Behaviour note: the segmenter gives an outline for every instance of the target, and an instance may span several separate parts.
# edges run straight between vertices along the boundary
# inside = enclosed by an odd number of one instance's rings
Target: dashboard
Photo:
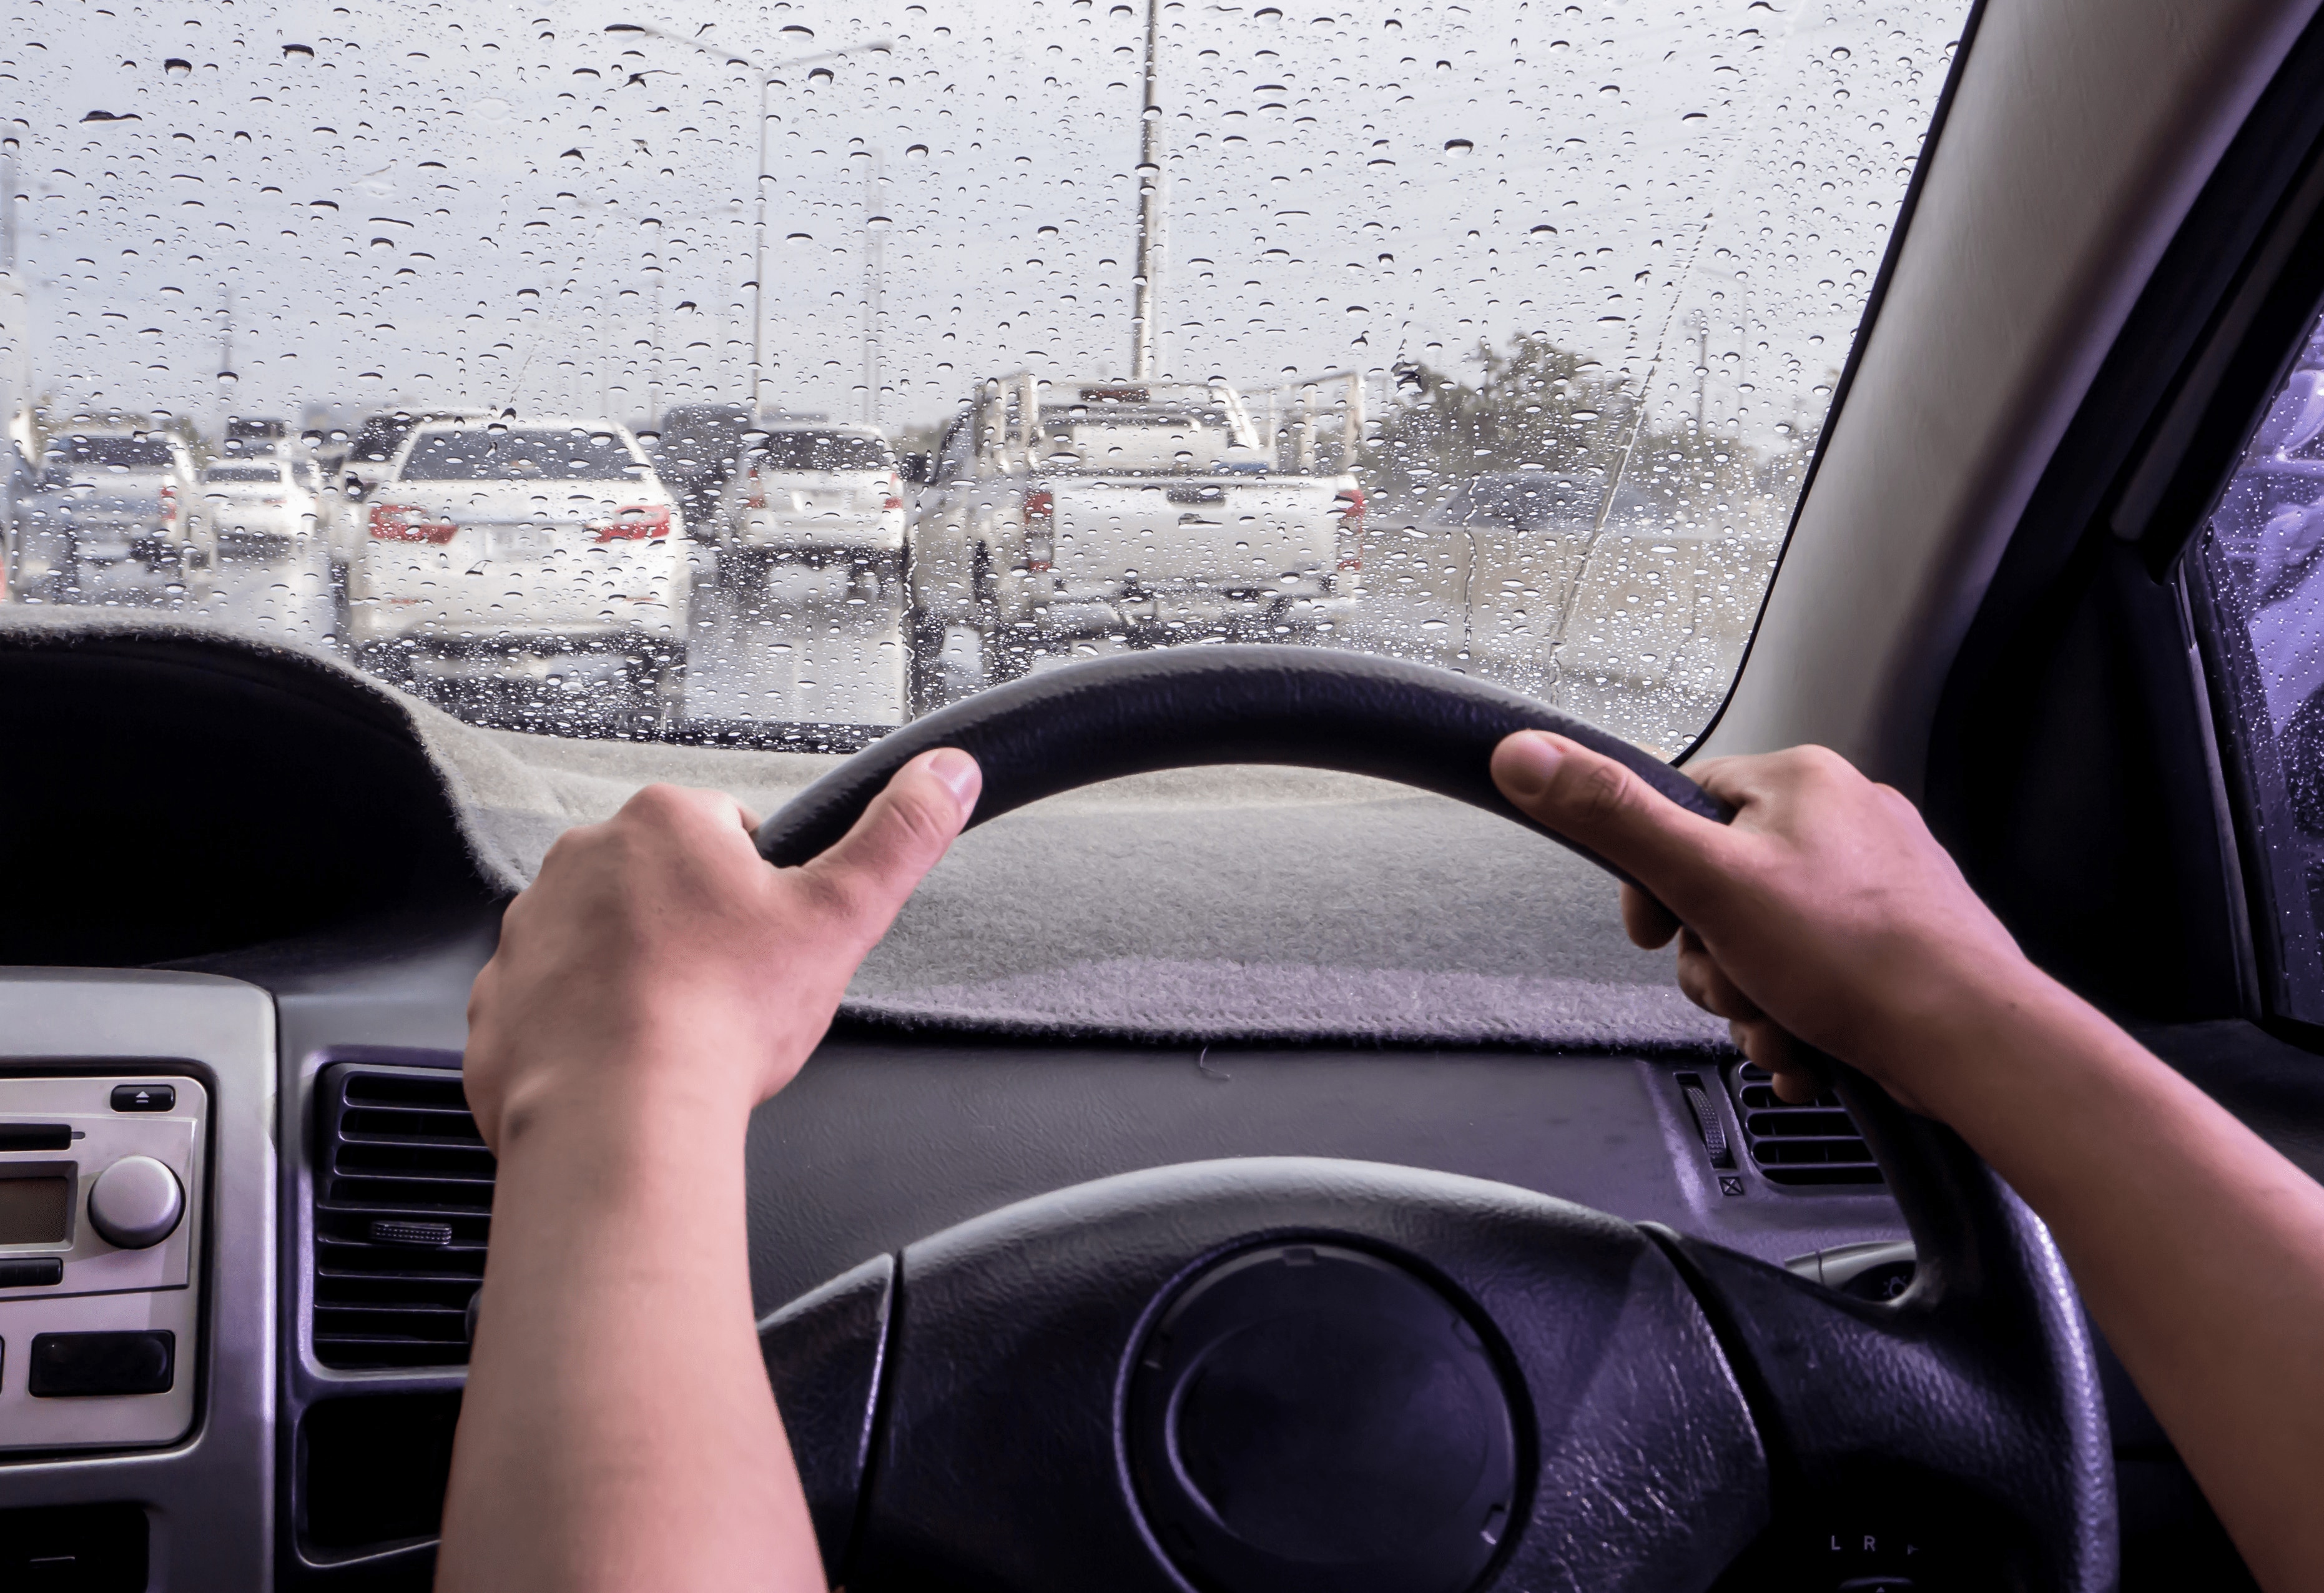
[[[70,1177],[74,1229],[26,1230],[0,1257],[58,1255],[66,1278],[107,1256],[171,1262],[132,1285],[82,1294],[30,1284],[0,1292],[0,1552],[73,1588],[426,1588],[466,1357],[466,1312],[489,1233],[491,1164],[459,1098],[456,1039],[468,979],[490,947],[489,923],[444,926],[391,957],[252,959],[249,979],[175,971],[14,971],[0,978],[0,1190],[19,1168]],[[790,1089],[757,1111],[749,1134],[753,1302],[762,1314],[871,1257],[1011,1202],[1122,1171],[1215,1157],[1293,1153],[1395,1163],[1490,1178],[1668,1225],[1776,1260],[1831,1261],[1833,1281],[1860,1288],[1895,1287],[1898,1219],[1876,1174],[1816,1135],[1817,1161],[1768,1164],[1738,1106],[1759,1087],[1703,1054],[1545,1055],[1516,1051],[1035,1045],[836,1033]],[[168,1385],[37,1397],[23,1371],[41,1335],[117,1330],[174,1323]],[[147,1153],[169,1158],[184,1192],[184,1217],[150,1250],[109,1247],[94,1229],[111,1168]],[[94,1122],[75,1150],[5,1148],[15,1125]],[[172,1112],[117,1111],[112,1102],[162,1089],[175,1092]]]
[[[493,1164],[466,1114],[457,1073],[469,984],[495,945],[500,904],[469,869],[445,786],[407,730],[325,674],[205,644],[89,638],[0,649],[0,738],[42,750],[39,781],[0,781],[0,861],[15,887],[0,935],[0,1585],[115,1590],[426,1588],[466,1361],[468,1314],[489,1237]],[[1847,1116],[1831,1105],[1784,1109],[1733,1055],[1702,1048],[1057,1044],[857,1024],[836,1029],[792,1086],[757,1111],[749,1128],[749,1238],[754,1307],[763,1316],[862,1264],[1000,1207],[1114,1174],[1215,1158],[1296,1155],[1355,1159],[1492,1179],[1721,1244],[1874,1299],[1903,1287],[1914,1263],[1897,1211]],[[2324,1099],[2307,1054],[2237,1023],[2154,1029],[2143,1036],[2311,1172],[2324,1171]],[[2107,1383],[2128,1533],[2217,1531],[2145,1406],[2114,1369]]]

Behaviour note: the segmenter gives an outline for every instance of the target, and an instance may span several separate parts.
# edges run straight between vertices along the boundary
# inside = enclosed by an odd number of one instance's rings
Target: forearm
[[[1914,1070],[1914,1085],[2051,1226],[2089,1310],[2271,1593],[2324,1586],[2324,1521],[2311,1508],[2324,1463],[2324,1191],[2187,1081],[2078,999],[2043,979],[1982,1013],[1969,1031],[1946,1037],[1949,1058]]]
[[[810,1524],[752,1331],[744,1221],[742,1110],[713,1111],[697,1102],[655,1101],[546,1110],[504,1132],[493,1209],[494,1238],[447,1505],[439,1589],[820,1589],[824,1585]]]

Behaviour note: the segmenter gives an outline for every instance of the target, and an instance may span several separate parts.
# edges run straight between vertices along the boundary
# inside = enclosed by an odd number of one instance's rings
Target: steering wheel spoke
[[[1923,1584],[2098,1590],[2114,1586],[2112,1463],[2090,1342],[2061,1258],[2041,1222],[1950,1129],[1905,1111],[1858,1073],[1839,1069],[1839,1090],[1882,1162],[1914,1232],[1918,1257],[1913,1285],[1893,1302],[1862,1301],[1720,1246],[1657,1230],[1697,1287],[1747,1387],[1768,1444],[1788,1552],[1809,1561],[1838,1554],[1920,1577]]]

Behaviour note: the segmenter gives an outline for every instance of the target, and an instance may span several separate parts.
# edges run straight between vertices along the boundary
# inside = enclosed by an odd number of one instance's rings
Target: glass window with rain
[[[742,1],[78,6],[14,0],[1,56],[14,87],[0,152],[0,407],[8,420],[6,596],[13,606],[143,611],[326,652],[468,721],[530,733],[843,750],[990,685],[1118,649],[1258,640],[1389,652],[1498,680],[1674,754],[1708,723],[1738,667],[1956,44],[1963,0],[1667,0],[1563,6],[1540,0],[1353,0],[1334,8],[1171,0]]]

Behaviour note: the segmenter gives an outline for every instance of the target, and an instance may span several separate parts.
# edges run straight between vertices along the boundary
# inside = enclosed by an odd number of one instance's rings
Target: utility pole
[[[1131,377],[1139,380],[1151,380],[1155,373],[1158,281],[1162,264],[1163,226],[1162,116],[1158,96],[1158,17],[1161,0],[1148,0],[1139,169],[1139,202],[1132,323]]]
[[[888,218],[884,207],[884,156],[879,145],[872,148],[865,190],[865,277],[862,334],[862,375],[864,389],[864,422],[876,428],[881,425],[881,385],[882,379],[883,242]]]
[[[663,303],[664,271],[658,255],[650,269],[651,295],[650,331],[650,335],[647,389],[647,417],[650,424],[658,429],[664,403],[663,384]]]
[[[1699,444],[1704,437],[1706,422],[1706,401],[1708,377],[1708,312],[1698,311],[1695,318],[1698,345],[1698,357],[1696,370],[1695,436]]]

